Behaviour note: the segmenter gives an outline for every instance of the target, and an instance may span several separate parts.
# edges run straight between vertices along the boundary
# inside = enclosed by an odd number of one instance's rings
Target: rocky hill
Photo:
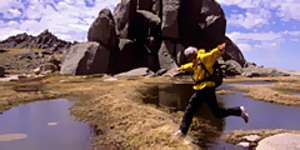
[[[0,41],[0,64],[1,68],[0,75],[5,73],[15,73],[19,74],[24,73],[32,73],[36,69],[40,67],[44,70],[58,71],[60,67],[60,63],[63,54],[73,43],[62,40],[58,38],[47,30],[46,30],[36,36],[29,35],[26,33],[20,34],[7,38],[6,40]]]
[[[1,49],[14,48],[28,48],[43,49],[47,49],[48,52],[52,52],[65,49],[70,47],[72,43],[59,39],[54,35],[47,30],[43,31],[43,32],[36,36],[29,35],[26,33],[19,34],[8,38],[6,40],[0,41],[0,47]]]

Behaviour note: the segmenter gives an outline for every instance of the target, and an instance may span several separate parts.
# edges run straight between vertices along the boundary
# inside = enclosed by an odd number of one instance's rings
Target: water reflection
[[[70,101],[64,100],[54,100],[50,101],[37,102],[33,103],[16,107],[0,115],[0,134],[19,133],[27,134],[27,138],[8,142],[0,142],[0,150],[16,150],[20,149],[31,150],[51,150],[55,149],[74,150],[86,150],[91,149],[90,145],[90,138],[92,134],[91,129],[85,124],[80,122],[74,121],[70,114],[68,109],[71,105]],[[56,123],[56,126],[47,126],[50,124]]]
[[[196,118],[200,125],[193,125],[192,130],[197,137],[199,137],[200,144],[215,149],[216,145],[214,142],[217,142],[217,149],[221,147],[223,149],[232,149],[232,146],[238,148],[234,146],[223,142],[218,139],[222,134],[233,130],[240,129],[285,129],[300,130],[300,108],[275,104],[268,103],[251,99],[251,98],[243,96],[243,93],[234,93],[236,94],[224,95],[218,95],[218,100],[221,106],[225,107],[231,107],[243,105],[245,106],[250,115],[250,122],[246,125],[241,118],[237,117],[230,117],[223,120],[215,118],[212,114],[209,109],[205,104],[200,107]],[[145,103],[151,103],[161,107],[166,107],[173,111],[184,111],[190,97],[193,93],[192,86],[191,84],[163,84],[159,85],[153,86],[150,92],[154,96],[145,100]],[[220,88],[226,89],[230,88],[230,84],[225,85]]]

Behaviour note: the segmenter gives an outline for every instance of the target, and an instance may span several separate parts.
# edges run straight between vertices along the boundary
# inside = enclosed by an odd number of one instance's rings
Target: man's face
[[[188,54],[187,59],[189,61],[191,61],[197,57],[197,54],[195,53],[193,53],[189,55]]]

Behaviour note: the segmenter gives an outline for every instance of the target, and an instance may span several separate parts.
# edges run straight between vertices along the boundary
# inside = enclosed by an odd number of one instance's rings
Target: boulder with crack
[[[61,66],[61,69],[60,73],[62,74],[79,75],[84,75],[101,73],[105,73],[107,72],[109,68],[109,64],[110,52],[107,48],[98,43],[94,42],[88,42],[86,43],[80,43],[75,45],[70,48],[66,54],[63,62]]]

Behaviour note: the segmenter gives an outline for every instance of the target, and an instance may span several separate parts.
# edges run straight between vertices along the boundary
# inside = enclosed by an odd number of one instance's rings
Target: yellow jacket
[[[194,72],[193,77],[194,81],[199,81],[203,79],[208,76],[208,75],[202,67],[197,63],[199,60],[202,61],[205,66],[210,73],[211,74],[213,74],[213,66],[218,58],[221,56],[221,52],[217,47],[209,52],[205,52],[205,50],[203,49],[198,50],[196,59],[193,59],[192,62],[183,65],[178,69],[181,71],[192,71]],[[215,86],[215,82],[211,81],[206,81],[198,84],[195,84],[193,87],[194,90],[201,90],[205,88],[206,87],[213,87]]]

